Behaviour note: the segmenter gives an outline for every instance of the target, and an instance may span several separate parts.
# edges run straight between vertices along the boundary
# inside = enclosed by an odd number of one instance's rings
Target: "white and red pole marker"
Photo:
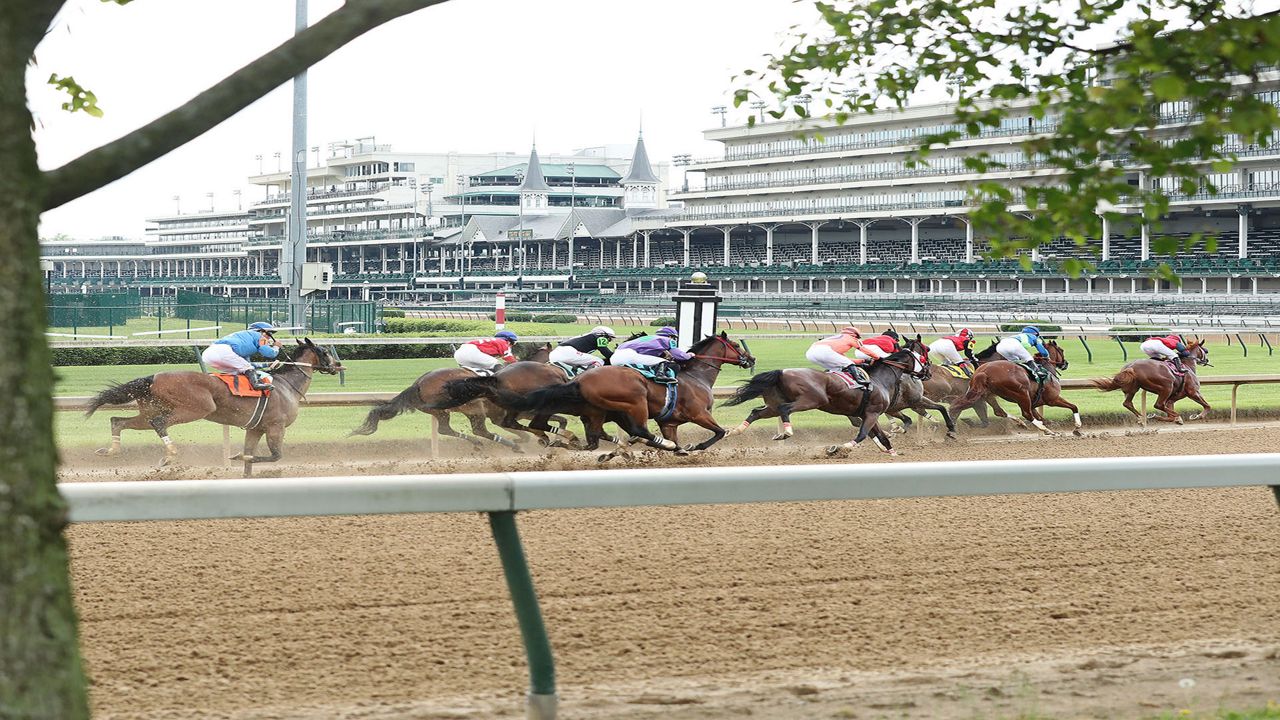
[[[505,329],[505,314],[506,302],[504,292],[499,291],[496,296],[495,305],[495,332]]]

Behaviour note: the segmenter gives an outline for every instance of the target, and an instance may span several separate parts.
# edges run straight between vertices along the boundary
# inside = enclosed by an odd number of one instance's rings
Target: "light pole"
[[[711,113],[714,115],[720,115],[721,127],[726,127],[726,120],[727,108],[723,105],[712,106]]]
[[[180,206],[180,195],[173,195],[172,199],[175,203],[175,215],[181,215]]]
[[[238,211],[242,210],[242,201],[241,203],[242,190],[236,189],[232,191],[234,197],[236,198],[237,210]]]
[[[263,168],[262,164],[263,160],[263,155],[257,153],[254,157],[258,164],[258,173],[259,175],[263,174]]]
[[[312,146],[311,150],[315,155],[315,166],[319,167],[320,163],[320,159],[319,155],[320,147],[318,146]]]
[[[433,183],[429,178],[427,182],[421,191],[426,194],[427,200],[427,212],[424,221],[429,229],[433,212],[432,198],[433,190]],[[428,238],[434,235],[427,229],[422,232],[422,236],[423,273],[427,272],[426,271],[425,265],[428,252]],[[440,262],[443,271],[443,257]]]
[[[566,171],[571,179],[571,212],[576,206],[576,163],[571,162],[566,165]]]
[[[275,160],[276,160],[277,168],[276,172],[279,173],[281,172],[281,162],[282,152],[276,152],[272,154]]]
[[[462,232],[465,228],[466,222],[466,197],[469,184],[469,177],[465,174],[458,174],[456,178],[458,184],[461,201],[461,211],[458,250],[463,251],[465,255],[465,264],[461,258],[456,259],[460,274],[470,267],[473,250],[473,245],[468,245],[464,251],[461,242],[462,236]]]
[[[673,164],[680,167],[687,167],[691,162],[693,157],[689,154],[678,154],[672,156]],[[688,182],[688,171],[682,171],[683,177],[683,191],[687,193],[689,189]]]
[[[803,107],[803,117],[809,117],[809,105],[812,100],[812,96],[808,94],[803,94],[795,97],[794,100],[794,104]]]
[[[206,196],[210,203],[210,212],[213,212],[215,210],[214,203],[214,192],[207,192]]]
[[[759,121],[764,123],[764,110],[767,106],[767,103],[763,101],[755,101],[751,103],[751,108],[757,110],[759,114]]]
[[[518,207],[519,227],[517,241],[518,253],[520,257],[521,272],[524,266],[523,259],[523,239],[524,235],[523,220],[523,194],[518,192]],[[517,170],[516,175],[518,182],[518,187],[522,187],[525,172]],[[515,258],[513,254],[508,268],[514,268],[515,262]]]

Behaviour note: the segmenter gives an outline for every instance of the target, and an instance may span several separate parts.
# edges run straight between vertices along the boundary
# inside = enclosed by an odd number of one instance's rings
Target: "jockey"
[[[945,364],[958,365],[964,365],[967,360],[976,365],[976,361],[973,357],[973,349],[975,342],[972,332],[967,328],[963,328],[956,335],[943,337],[936,340],[928,346],[930,353],[941,357]],[[965,357],[960,356],[962,351]]]
[[[855,361],[868,361],[880,359],[899,350],[900,337],[896,331],[889,329],[880,335],[862,340],[861,345],[854,352]]]
[[[601,367],[613,354],[608,343],[616,337],[616,333],[610,328],[605,326],[597,326],[586,334],[561,342],[549,355],[549,362],[585,368]],[[590,353],[599,351],[603,360]]]
[[[279,353],[280,344],[274,337],[275,328],[268,322],[256,322],[249,325],[248,329],[231,334],[216,341],[203,352],[201,357],[204,364],[218,371],[245,375],[254,389],[263,390],[272,388],[269,376],[255,368],[249,359],[257,355],[269,359],[276,359]]]
[[[1141,343],[1140,348],[1149,358],[1171,362],[1175,362],[1179,358],[1188,356],[1189,352],[1182,337],[1176,334],[1172,334],[1164,337],[1152,337]]]
[[[1048,357],[1048,352],[1041,339],[1039,329],[1034,326],[1025,326],[1020,333],[1003,339],[997,344],[996,351],[1005,359],[1025,367],[1036,373],[1037,369],[1033,364],[1033,350],[1036,354]]]
[[[805,358],[830,372],[844,372],[861,383],[866,383],[855,362],[845,356],[851,350],[857,351],[862,345],[860,331],[851,326],[840,329],[840,333],[820,340],[812,344],[806,352]]]
[[[511,350],[513,344],[518,341],[517,335],[510,331],[504,330],[496,333],[492,339],[477,339],[461,345],[454,353],[454,357],[459,366],[483,374],[490,374],[503,363],[509,364],[517,361]]]
[[[693,355],[679,348],[677,344],[678,334],[674,328],[662,327],[653,334],[622,343],[613,354],[610,362],[614,365],[637,365],[646,367],[663,366],[670,377],[675,377],[675,366],[671,361],[681,362],[693,359]]]

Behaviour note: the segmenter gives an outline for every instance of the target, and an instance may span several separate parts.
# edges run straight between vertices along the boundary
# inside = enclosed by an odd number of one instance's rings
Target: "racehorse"
[[[750,369],[756,363],[744,341],[739,344],[722,332],[703,339],[689,348],[692,358],[681,363],[677,376],[674,407],[666,408],[668,396],[667,386],[647,379],[634,369],[623,366],[605,366],[586,371],[570,382],[535,391],[522,396],[494,387],[494,393],[502,406],[521,411],[564,412],[580,415],[583,419],[588,449],[596,449],[604,436],[603,424],[606,420],[614,422],[633,438],[639,438],[652,447],[680,453],[706,449],[724,437],[726,432],[711,415],[714,384],[723,365],[731,364]],[[688,421],[712,431],[713,435],[701,443],[684,447],[678,445],[677,428]],[[658,423],[662,437],[656,437],[647,429],[647,421],[652,418]],[[602,462],[625,452],[625,446],[599,457]]]
[[[295,421],[301,403],[310,385],[314,372],[336,374],[345,368],[335,363],[329,353],[308,339],[301,340],[281,369],[274,371],[269,400],[260,420],[251,427],[247,427],[254,413],[258,398],[233,396],[226,384],[212,375],[194,371],[161,372],[107,388],[93,398],[86,412],[86,418],[103,406],[137,403],[139,414],[133,417],[111,417],[111,446],[97,451],[99,455],[114,456],[120,452],[122,429],[153,429],[166,446],[161,466],[170,464],[177,455],[177,448],[168,435],[168,428],[174,425],[205,419],[219,424],[245,427],[243,454],[232,457],[244,460],[244,476],[250,476],[254,462],[275,462],[281,458],[285,429]],[[265,433],[270,456],[254,455],[259,441]]]
[[[935,368],[929,376],[922,379],[925,396],[931,400],[940,403],[951,402],[965,394],[969,390],[970,377],[956,377],[944,368]],[[988,405],[997,417],[1006,418],[1007,414],[992,395],[986,395],[981,402],[975,403],[972,408],[979,420],[978,427],[989,427],[987,411]],[[990,347],[973,356],[975,368],[985,362],[1001,359],[996,352],[996,341],[992,341]],[[971,425],[973,421],[965,420]]]
[[[757,419],[780,417],[783,430],[773,439],[783,439],[791,436],[791,415],[795,412],[813,409],[848,417],[852,425],[862,422],[855,439],[847,444],[828,448],[828,454],[837,454],[845,448],[852,448],[870,436],[887,453],[896,455],[887,435],[878,425],[878,417],[891,407],[904,374],[921,374],[926,366],[923,357],[912,350],[902,349],[870,364],[867,370],[871,383],[868,389],[853,387],[835,374],[808,368],[776,370],[755,375],[737,390],[723,405],[737,405],[755,398],[764,398],[766,406],[754,408],[735,432],[741,432]],[[948,418],[949,436],[954,437],[953,426]]]
[[[756,375],[734,393],[723,405],[738,405],[763,395],[765,405],[754,409],[730,434],[740,433],[757,420],[767,418],[780,418],[782,427],[772,439],[786,439],[794,436],[795,431],[791,426],[791,414],[811,410],[822,410],[835,415],[846,415],[830,408],[843,406],[835,402],[840,393],[854,393],[856,399],[861,397],[858,389],[822,370],[795,368]],[[900,420],[908,428],[912,421],[905,416],[904,410],[913,410],[924,419],[928,410],[938,410],[947,425],[947,437],[955,437],[955,427],[946,406],[925,398],[921,379],[929,376],[928,349],[918,335],[901,346],[923,360],[924,369],[919,373],[902,373],[899,384],[890,395],[890,403],[884,413]],[[777,392],[767,392],[769,388],[777,388]],[[756,384],[756,378],[767,378]],[[782,377],[773,377],[777,373],[783,373]]]
[[[432,370],[419,377],[416,381],[390,401],[378,403],[368,414],[363,424],[349,433],[349,435],[371,435],[377,430],[379,423],[415,409],[428,414],[437,419],[439,431],[442,435],[464,439],[477,445],[489,440],[513,449],[518,448],[515,442],[488,430],[486,420],[503,427],[508,413],[492,403],[479,399],[447,407],[439,406],[448,397],[444,392],[445,385],[453,381],[472,379],[477,377],[473,371],[459,367]],[[531,351],[523,360],[532,365],[550,368],[546,363],[552,346],[548,343]],[[466,416],[474,435],[468,436],[453,430],[449,421],[449,412],[456,412]],[[500,369],[499,374],[524,363],[517,362]],[[559,421],[561,431],[567,423],[562,417]],[[517,430],[528,431],[516,422]]]
[[[1188,356],[1176,359],[1184,369],[1184,375],[1176,375],[1165,361],[1147,358],[1130,362],[1118,373],[1111,378],[1099,378],[1090,381],[1093,386],[1104,392],[1123,390],[1125,394],[1124,407],[1140,419],[1142,415],[1133,405],[1133,398],[1140,389],[1156,394],[1155,408],[1165,413],[1163,417],[1153,414],[1149,417],[1182,425],[1183,419],[1174,408],[1175,401],[1188,397],[1203,407],[1203,411],[1192,415],[1190,419],[1195,420],[1204,417],[1212,409],[1200,394],[1200,386],[1196,371],[1196,365],[1210,366],[1208,352],[1203,343],[1198,341],[1187,344]]]
[[[1081,422],[1078,407],[1062,398],[1057,372],[1068,367],[1063,350],[1051,339],[1044,344],[1049,353],[1048,358],[1037,358],[1037,362],[1047,367],[1049,376],[1042,386],[1032,380],[1024,367],[1008,360],[993,360],[982,364],[976,369],[968,391],[951,405],[951,411],[956,414],[972,406],[990,393],[1017,404],[1024,419],[1046,434],[1051,435],[1056,434],[1044,425],[1043,414],[1036,409],[1042,406],[1064,407],[1072,411],[1075,426],[1074,435],[1080,435]]]

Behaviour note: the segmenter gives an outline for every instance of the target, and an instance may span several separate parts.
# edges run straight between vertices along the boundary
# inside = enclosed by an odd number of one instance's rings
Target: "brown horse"
[[[764,397],[765,405],[754,409],[730,434],[740,433],[757,420],[777,417],[782,427],[772,439],[788,439],[796,434],[791,425],[791,414],[811,410],[819,410],[836,415],[850,415],[837,410],[850,408],[846,396],[851,396],[855,408],[863,393],[830,373],[808,368],[795,368],[756,375],[738,389],[723,405],[738,405],[758,397]],[[890,402],[883,413],[899,420],[908,428],[912,421],[906,417],[905,410],[912,410],[922,418],[927,418],[928,410],[938,410],[947,425],[947,437],[955,437],[955,426],[946,407],[925,397],[921,381],[929,376],[928,349],[918,335],[904,343],[903,348],[912,352],[922,360],[923,369],[918,373],[903,373],[890,396]]]
[[[747,368],[754,366],[755,360],[744,342],[738,344],[723,332],[695,343],[688,351],[695,357],[681,363],[678,375],[675,407],[663,416],[667,398],[666,386],[647,379],[634,369],[623,366],[605,366],[586,371],[570,382],[535,391],[522,396],[495,388],[500,402],[506,407],[522,411],[572,413],[582,417],[587,437],[587,449],[595,449],[604,436],[603,425],[605,421],[615,422],[631,437],[640,439],[653,447],[680,453],[706,449],[725,436],[725,431],[711,415],[714,384],[724,363]],[[677,428],[688,421],[712,431],[712,437],[696,445],[681,447],[678,443]],[[646,425],[652,417],[658,424],[663,437],[655,437]],[[598,458],[604,462],[626,450],[620,448]]]
[[[450,396],[443,390],[448,383],[478,378],[476,373],[460,366],[430,370],[390,401],[378,403],[368,414],[363,424],[350,432],[349,435],[370,435],[377,431],[379,423],[409,411],[418,410],[434,417],[438,423],[439,432],[443,435],[467,440],[477,445],[490,441],[514,449],[518,449],[516,442],[488,430],[486,420],[500,426],[523,432],[529,431],[515,422],[515,427],[504,423],[508,413],[491,402],[474,398],[451,406],[444,403]],[[502,367],[495,375],[504,375],[519,366],[545,368],[559,372],[559,382],[564,380],[563,372],[546,364],[552,346],[548,343],[535,349],[519,362]],[[473,435],[469,436],[454,430],[450,424],[450,412],[462,414],[469,421]],[[561,431],[567,423],[562,417],[559,421]]]
[[[766,405],[755,408],[734,432],[740,432],[757,419],[780,417],[783,430],[773,439],[783,439],[791,436],[791,415],[795,412],[816,409],[832,414],[846,416],[852,424],[860,426],[855,439],[845,445],[828,448],[829,454],[837,454],[860,443],[870,435],[885,453],[896,455],[888,436],[878,425],[878,417],[892,407],[904,374],[922,375],[926,366],[923,354],[904,349],[870,364],[867,370],[871,380],[870,389],[853,388],[835,374],[808,368],[776,370],[758,374],[746,382],[723,405],[736,405],[755,398],[764,398]],[[948,417],[949,436],[954,437],[952,426]]]
[[[1024,367],[1008,360],[993,360],[979,366],[970,382],[970,387],[964,396],[952,403],[951,411],[956,414],[980,401],[990,393],[1018,405],[1024,419],[1046,434],[1051,435],[1056,434],[1044,425],[1043,414],[1036,409],[1042,406],[1064,407],[1072,411],[1075,426],[1074,435],[1080,435],[1081,422],[1078,407],[1066,401],[1062,396],[1056,371],[1069,367],[1061,347],[1051,340],[1044,344],[1049,352],[1048,358],[1037,357],[1037,361],[1048,368],[1049,377],[1041,388],[1032,380]]]
[[[1184,368],[1184,375],[1176,375],[1164,360],[1144,359],[1131,362],[1112,378],[1099,378],[1090,381],[1093,386],[1104,392],[1122,390],[1125,394],[1124,407],[1141,420],[1142,415],[1133,405],[1133,398],[1140,389],[1156,394],[1155,409],[1164,412],[1164,416],[1150,415],[1155,419],[1183,425],[1183,419],[1174,408],[1174,402],[1184,398],[1191,399],[1203,407],[1203,411],[1191,416],[1192,421],[1204,417],[1212,409],[1200,392],[1200,386],[1196,371],[1196,365],[1210,366],[1207,349],[1202,342],[1193,342],[1187,345],[1188,356],[1179,358],[1177,362]]]
[[[969,389],[970,377],[956,377],[944,366],[934,366],[932,373],[922,380],[925,396],[931,400],[941,403],[951,402],[964,395]],[[992,395],[988,395],[980,402],[974,404],[972,408],[979,420],[978,427],[989,427],[987,411],[988,405],[997,417],[1006,418],[1007,414]],[[1001,359],[995,349],[997,343],[993,341],[990,347],[973,356],[972,367],[976,368],[985,362]],[[964,421],[972,425],[971,420]]]
[[[170,426],[205,419],[219,424],[244,427],[250,423],[258,399],[232,395],[226,384],[212,375],[194,371],[175,371],[158,373],[107,388],[94,397],[85,414],[91,417],[101,406],[137,403],[139,414],[133,417],[111,417],[111,446],[98,451],[99,455],[114,456],[120,452],[122,429],[154,430],[166,446],[161,466],[169,464],[177,456],[177,448],[167,433]],[[344,369],[324,349],[304,338],[281,369],[273,372],[273,389],[261,419],[252,427],[246,427],[243,453],[231,459],[244,459],[244,476],[249,477],[254,462],[274,462],[281,458],[285,429],[295,421],[301,403],[309,387],[314,372],[336,374]],[[267,456],[254,456],[258,442],[265,433],[271,454]]]

